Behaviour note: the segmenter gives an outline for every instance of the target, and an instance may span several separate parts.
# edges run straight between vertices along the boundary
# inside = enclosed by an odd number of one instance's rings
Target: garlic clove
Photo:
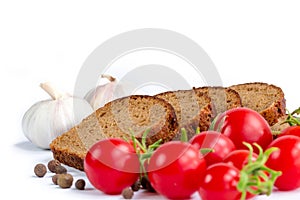
[[[46,83],[40,85],[52,98],[52,99],[38,102],[31,106],[24,115],[22,121],[22,127],[24,134],[32,143],[41,148],[45,149],[49,149],[49,145],[55,138],[81,122],[82,118],[83,119],[93,112],[92,108],[86,100],[68,95],[68,94],[59,92],[53,88],[50,84]]]
[[[119,86],[117,81],[116,78],[113,77],[109,75],[101,75],[101,78],[105,78],[109,80],[109,83],[103,84],[105,85],[100,85],[92,89],[85,95],[84,99],[86,99],[90,104],[93,108],[95,110],[96,110],[101,107],[102,107],[107,103],[113,100],[122,96],[124,96],[124,92],[120,86]]]

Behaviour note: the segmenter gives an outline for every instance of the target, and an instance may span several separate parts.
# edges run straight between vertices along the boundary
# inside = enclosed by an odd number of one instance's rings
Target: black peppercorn
[[[85,181],[82,179],[78,179],[75,184],[75,187],[79,190],[84,190],[85,186]]]
[[[124,199],[132,199],[132,198],[134,194],[133,189],[132,191],[131,187],[130,187],[123,189],[122,194],[122,195]]]
[[[58,174],[63,174],[67,173],[67,169],[61,165],[59,165],[55,167],[55,173]]]
[[[56,175],[52,176],[52,181],[55,185],[59,184],[57,182],[58,176],[61,174],[54,174]]]
[[[70,174],[59,174],[57,181],[57,184],[62,188],[70,188],[72,186],[73,180],[73,176]]]
[[[141,188],[141,184],[140,180],[137,180],[134,184],[133,183],[131,187],[133,191],[137,191]]]
[[[46,175],[47,169],[45,165],[40,163],[41,164],[37,164],[34,169],[34,172],[37,177],[44,177],[45,173]]]
[[[155,190],[152,186],[148,179],[146,177],[142,177],[141,182],[142,187],[150,192],[155,192]]]
[[[48,167],[49,171],[54,172],[52,173],[56,173],[55,169],[56,171],[56,166],[60,166],[62,164],[57,160],[52,160],[48,162]]]

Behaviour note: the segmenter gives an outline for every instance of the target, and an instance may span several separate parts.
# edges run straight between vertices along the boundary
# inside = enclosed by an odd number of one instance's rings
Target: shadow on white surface
[[[30,142],[28,141],[24,141],[16,143],[13,145],[21,150],[30,151],[44,151],[46,152],[50,150],[45,150],[37,147]]]

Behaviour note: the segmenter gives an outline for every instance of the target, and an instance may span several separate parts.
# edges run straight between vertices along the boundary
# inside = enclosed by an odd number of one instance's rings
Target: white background
[[[52,81],[68,92],[72,92],[77,75],[83,63],[89,54],[100,44],[110,38],[123,32],[141,28],[160,28],[172,30],[181,33],[198,43],[208,54],[215,64],[221,76],[224,86],[240,83],[257,81],[271,83],[281,87],[284,91],[287,101],[287,109],[292,110],[300,105],[299,85],[298,81],[300,62],[299,56],[300,50],[300,5],[295,1],[183,1],[166,0],[137,1],[75,1],[55,1],[15,1],[0,1],[0,60],[1,122],[2,130],[0,142],[2,180],[0,184],[1,190],[1,196],[11,199],[15,198],[46,199],[50,198],[69,199],[101,199],[105,197],[99,192],[90,188],[85,191],[79,192],[74,189],[68,190],[61,190],[51,184],[50,178],[38,179],[33,177],[33,167],[38,162],[47,162],[51,157],[51,153],[47,151],[42,151],[32,146],[23,135],[21,128],[21,120],[24,113],[32,104],[48,97],[38,86],[40,82]],[[299,199],[300,191],[284,193],[275,193],[270,198],[261,197],[256,199]],[[73,171],[74,175],[83,176],[79,172]]]

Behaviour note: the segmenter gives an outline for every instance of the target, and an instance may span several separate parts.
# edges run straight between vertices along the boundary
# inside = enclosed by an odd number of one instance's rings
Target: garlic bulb
[[[86,99],[90,104],[93,108],[95,110],[96,110],[101,107],[102,107],[107,103],[113,100],[122,96],[124,96],[124,92],[122,88],[118,85],[118,83],[115,78],[109,75],[101,75],[101,78],[105,78],[109,80],[110,82],[106,84],[102,85],[100,85],[92,89],[85,95],[84,99]]]
[[[93,112],[93,110],[87,101],[83,99],[77,98],[70,95],[66,93],[62,93],[54,89],[54,87],[49,83],[44,83],[39,86],[50,95],[52,99],[41,101],[34,104],[24,115],[22,121],[22,125],[23,131],[25,135],[32,143],[41,148],[45,149],[49,149],[49,144],[58,136],[67,131],[71,128],[77,124],[84,118]]]

